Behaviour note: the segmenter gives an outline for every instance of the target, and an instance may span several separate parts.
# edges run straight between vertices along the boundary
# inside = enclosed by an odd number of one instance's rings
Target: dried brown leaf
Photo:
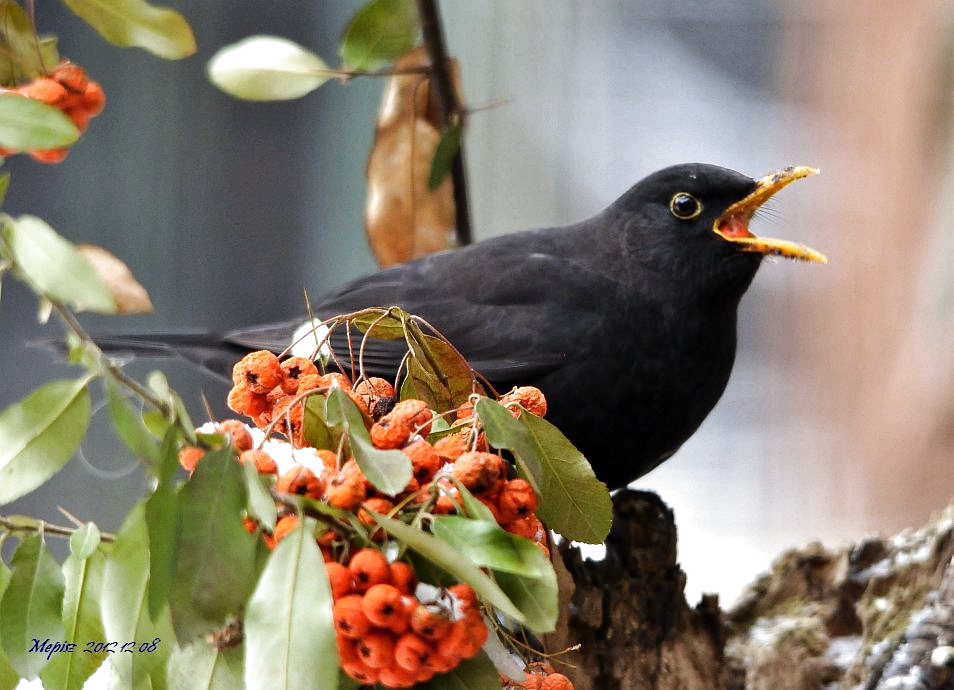
[[[126,264],[111,253],[99,246],[87,244],[82,244],[77,246],[81,254],[88,260],[107,287],[118,308],[118,313],[130,314],[151,312],[153,307],[147,291],[134,277]]]

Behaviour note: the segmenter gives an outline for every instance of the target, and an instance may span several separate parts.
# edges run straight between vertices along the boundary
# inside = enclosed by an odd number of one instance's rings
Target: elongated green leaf
[[[420,32],[420,25],[415,3],[411,0],[372,0],[359,10],[346,28],[338,52],[344,67],[356,70],[374,70],[396,59],[413,48]]]
[[[47,69],[59,62],[55,39],[38,38],[34,24],[28,13],[15,2],[5,2],[0,9],[0,24],[3,28],[4,44],[5,49],[0,57],[0,82],[10,84],[31,79],[44,74]]]
[[[20,679],[20,675],[11,665],[2,647],[2,640],[0,640],[0,690],[14,690],[19,683]],[[0,559],[0,602],[11,578],[11,572],[3,561]]]
[[[495,574],[496,582],[523,614],[526,626],[539,633],[553,631],[558,613],[558,589],[555,572],[550,562],[533,542],[502,530],[496,523],[468,519],[457,516],[439,516],[434,519],[434,534],[456,548],[479,566],[491,568]]]
[[[540,505],[536,513],[546,525],[568,539],[585,543],[602,543],[609,531],[612,521],[612,504],[607,487],[596,478],[591,467],[582,454],[552,424],[524,411],[517,420],[504,407],[483,396],[477,401],[476,412],[484,427],[489,443],[495,447],[514,451],[520,471],[533,486],[539,497]]]
[[[4,203],[9,187],[11,178],[11,174],[8,172],[0,174],[0,204]]]
[[[432,157],[428,178],[428,188],[435,191],[444,180],[451,169],[454,160],[460,148],[463,132],[463,126],[459,119],[449,124],[441,136]]]
[[[454,669],[447,673],[435,676],[428,682],[415,686],[415,690],[494,690],[500,687],[500,679],[494,666],[485,653],[481,652],[472,658],[461,661]]]
[[[322,395],[310,395],[305,401],[302,432],[307,445],[316,448],[336,448],[341,435],[330,427],[327,421],[327,399]]]
[[[190,444],[195,445],[196,441],[194,432],[190,432],[194,427],[186,408],[179,395],[170,387],[164,374],[160,371],[151,371],[147,378],[147,384],[168,406],[172,411],[172,421],[178,420],[183,429],[189,430],[185,440]],[[160,436],[164,436],[167,426],[148,421],[144,414],[144,421],[153,433],[159,429],[163,430]]]
[[[312,519],[304,519],[299,528],[276,545],[249,601],[245,621],[245,686],[247,690],[303,690],[310,689],[335,690],[338,685],[337,651],[331,613],[332,597],[321,554],[313,536],[316,526]]]
[[[155,468],[159,459],[158,447],[155,439],[146,426],[141,415],[134,411],[126,399],[119,391],[111,378],[107,378],[107,388],[109,409],[116,433],[123,442],[134,454],[138,458],[147,460]]]
[[[88,260],[68,241],[41,219],[30,215],[24,215],[14,219],[9,219],[0,229],[13,254],[12,258],[25,278],[39,294],[67,304],[81,310],[85,309],[102,313],[115,313],[116,306],[107,288]]]
[[[0,641],[10,663],[23,677],[34,678],[48,662],[49,651],[40,651],[48,641],[51,645],[63,641],[64,627],[61,616],[64,591],[63,576],[58,565],[47,550],[40,535],[36,534],[25,539],[17,548],[12,557],[12,575],[0,601]]]
[[[406,328],[406,337],[412,356],[408,365],[408,380],[412,382],[416,397],[425,401],[432,410],[449,410],[465,402],[473,390],[473,374],[467,361],[442,339],[424,334],[417,323],[409,321]]]
[[[272,36],[259,35],[249,37],[219,50],[209,61],[207,71],[210,80],[221,90],[235,97],[255,101],[289,100],[301,97],[316,89],[330,79],[332,75],[329,67],[319,56],[288,39]]]
[[[343,426],[348,432],[351,451],[363,473],[378,490],[393,496],[403,491],[411,479],[413,472],[412,464],[408,456],[397,450],[380,450],[373,446],[359,410],[351,399],[339,388],[333,388],[328,395],[328,423],[337,426]]]
[[[179,492],[178,503],[180,526],[178,562],[170,596],[171,611],[177,637],[182,644],[222,626],[230,616],[238,615],[254,584],[253,577],[256,539],[244,529],[241,518],[247,503],[243,470],[229,450],[208,452],[198,464],[192,477]]]
[[[0,93],[0,146],[16,150],[51,149],[72,145],[79,137],[79,132],[74,123],[57,108],[37,100],[14,93]]]
[[[9,406],[0,413],[0,504],[12,501],[34,490],[62,468],[80,445],[90,420],[90,400],[87,377],[76,380],[64,380],[47,383],[22,400]]]
[[[269,531],[273,531],[277,518],[277,511],[275,502],[263,483],[263,479],[259,474],[253,463],[245,462],[243,468],[245,485],[248,498],[247,510],[250,517],[259,521]]]
[[[102,593],[102,614],[106,640],[121,643],[136,641],[136,653],[121,653],[118,645],[115,654],[109,654],[113,672],[111,688],[166,687],[166,663],[174,645],[174,636],[167,608],[153,621],[148,612],[147,590],[150,568],[148,544],[148,532],[145,522],[144,502],[139,504],[128,514],[106,561]]]
[[[183,648],[176,647],[169,662],[169,690],[233,690],[243,687],[243,647],[228,648],[220,651],[207,641],[199,640]]]
[[[180,14],[168,8],[153,6],[142,0],[64,0],[65,4],[76,14],[91,26],[104,38],[112,44],[123,47],[139,47],[165,59],[179,59],[196,53],[196,43],[192,31],[187,22]]]
[[[158,455],[158,483],[155,491],[145,502],[145,519],[149,538],[150,574],[148,585],[148,608],[150,617],[156,619],[166,605],[175,575],[177,565],[180,541],[180,509],[173,482],[173,476],[178,463],[177,441],[179,436],[171,426],[163,439]]]
[[[459,580],[470,585],[478,595],[503,613],[521,623],[525,622],[523,614],[491,578],[486,575],[477,565],[456,548],[433,535],[390,518],[369,511],[377,522],[391,535],[438,567]]]
[[[405,337],[405,319],[409,316],[406,312],[398,307],[392,307],[385,313],[376,310],[357,316],[350,321],[361,333],[366,333],[370,337],[382,340],[395,340]]]
[[[99,531],[94,523],[87,523],[70,538],[71,553],[64,563],[62,568],[65,581],[65,594],[63,604],[63,621],[65,625],[65,640],[79,643],[73,652],[56,654],[40,675],[46,687],[67,690],[81,690],[86,680],[92,675],[108,654],[105,650],[97,653],[85,653],[82,641],[97,641],[105,639],[101,615],[101,596],[105,557],[97,548],[99,541]]]

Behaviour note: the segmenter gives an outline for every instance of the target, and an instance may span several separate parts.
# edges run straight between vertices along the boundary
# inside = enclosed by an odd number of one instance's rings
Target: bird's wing
[[[562,252],[547,251],[553,247],[540,232],[512,236],[523,240],[473,245],[399,265],[347,284],[320,300],[313,310],[321,319],[373,306],[398,306],[424,319],[448,339],[467,358],[472,367],[492,381],[510,382],[533,378],[563,365],[575,352],[581,330],[594,327],[601,295],[610,288],[605,277]],[[282,349],[288,345],[293,327],[289,322],[228,334],[229,342],[254,348]],[[363,357],[367,371],[394,372],[407,350],[403,341],[367,340]],[[343,333],[332,343],[340,357],[347,354]],[[528,251],[525,247],[537,245],[541,251]]]

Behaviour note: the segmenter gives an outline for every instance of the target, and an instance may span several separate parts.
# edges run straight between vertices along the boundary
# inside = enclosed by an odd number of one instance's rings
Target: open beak
[[[755,190],[743,199],[733,204],[716,220],[713,228],[714,232],[724,239],[737,245],[740,251],[754,252],[825,264],[829,261],[826,256],[805,246],[784,240],[756,236],[748,228],[749,222],[756,211],[770,198],[781,189],[795,180],[819,173],[819,169],[810,166],[792,166],[769,174],[757,180]]]

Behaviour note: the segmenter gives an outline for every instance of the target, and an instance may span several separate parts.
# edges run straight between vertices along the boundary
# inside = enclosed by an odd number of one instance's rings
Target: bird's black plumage
[[[600,479],[617,488],[644,474],[674,453],[701,423],[725,390],[735,358],[737,307],[767,250],[749,248],[713,231],[726,210],[754,193],[763,182],[714,165],[689,164],[670,167],[643,179],[597,216],[571,226],[516,233],[414,260],[351,282],[314,303],[315,315],[324,318],[368,307],[397,305],[427,320],[449,339],[478,371],[502,392],[517,384],[541,387],[550,405],[547,417],[588,457]],[[174,351],[224,375],[245,350],[286,348],[299,321],[235,331],[219,337],[178,335],[179,339],[107,340],[103,346],[138,351],[143,345]],[[364,357],[368,372],[393,376],[405,349],[398,344],[372,340]]]

